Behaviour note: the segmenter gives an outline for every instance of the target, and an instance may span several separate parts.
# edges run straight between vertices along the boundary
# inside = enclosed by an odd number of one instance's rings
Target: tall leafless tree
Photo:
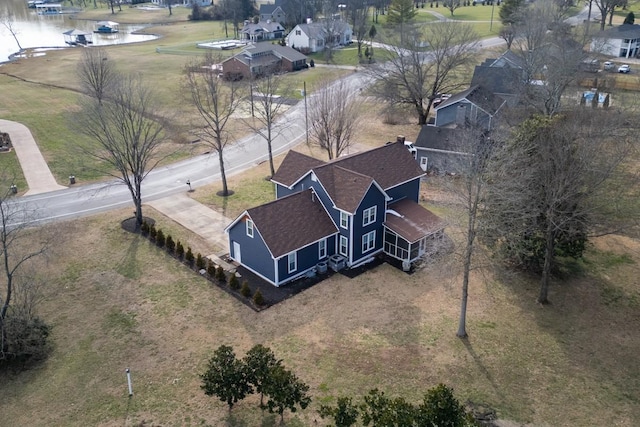
[[[23,358],[36,355],[44,349],[39,348],[46,340],[46,327],[38,318],[35,311],[38,300],[37,282],[25,274],[25,267],[35,258],[44,254],[49,246],[50,240],[46,233],[29,228],[31,224],[30,212],[23,205],[12,202],[10,191],[0,196],[0,262],[3,280],[0,281],[0,361],[18,357]],[[25,336],[32,340],[31,344],[24,340]],[[2,179],[3,184],[7,183]]]
[[[24,50],[21,45],[17,36],[19,32],[16,27],[15,22],[15,18],[12,13],[8,12],[3,12],[0,16],[0,22],[5,28],[11,34],[15,41],[20,51]]]
[[[490,170],[497,148],[489,136],[489,132],[483,128],[475,126],[469,126],[459,129],[457,140],[451,142],[451,151],[457,153],[452,161],[452,165],[456,172],[456,178],[447,180],[450,192],[455,195],[461,206],[462,215],[465,223],[461,228],[465,230],[465,239],[462,250],[462,256],[463,278],[461,288],[461,305],[458,328],[456,335],[461,338],[467,337],[466,320],[470,276],[474,265],[474,254],[477,250],[477,235],[481,227],[479,223],[490,183]]]
[[[215,150],[218,156],[223,189],[219,194],[224,197],[230,194],[227,182],[224,159],[224,151],[230,141],[231,137],[227,127],[229,121],[237,109],[243,97],[243,86],[238,82],[232,81],[226,82],[211,65],[218,63],[220,58],[216,58],[211,55],[207,55],[204,67],[201,62],[194,62],[186,66],[185,88],[202,121],[194,126],[198,136]]]
[[[272,142],[278,135],[285,123],[277,123],[279,117],[285,110],[287,106],[286,101],[290,99],[291,89],[283,75],[270,73],[253,82],[252,100],[251,101],[254,105],[255,117],[245,121],[253,131],[262,136],[266,140],[268,152],[271,177],[275,174],[273,158]]]
[[[523,65],[524,76],[520,88],[521,100],[533,107],[539,112],[548,115],[553,115],[560,111],[562,98],[566,91],[578,79],[582,61],[588,56],[582,48],[587,41],[584,33],[580,33],[571,29],[563,23],[558,6],[551,0],[542,0],[530,5],[521,13],[523,17],[517,27],[517,33],[512,50],[520,58]]]
[[[109,92],[111,87],[116,82],[116,76],[115,63],[109,58],[106,50],[98,47],[97,48],[83,49],[82,54],[82,58],[78,66],[77,74],[84,91],[90,96],[96,99],[101,104]]]
[[[363,0],[351,0],[346,3],[348,17],[353,29],[353,33],[358,51],[358,57],[362,59],[362,46],[366,39],[370,27],[368,21],[369,2]]]
[[[328,82],[323,83],[318,91],[314,94],[309,105],[310,132],[315,144],[327,153],[329,160],[339,157],[350,147],[360,126],[362,106],[362,100],[353,88],[343,80],[334,83]]]
[[[560,249],[565,256],[580,257],[589,236],[612,232],[637,224],[637,180],[627,162],[633,158],[633,133],[630,128],[631,119],[620,112],[612,113],[608,110],[582,108],[551,117],[545,116],[534,117],[521,124],[507,143],[505,154],[493,171],[494,177],[489,195],[486,199],[486,215],[491,219],[487,235],[495,247],[523,265],[538,271],[541,275],[538,303],[547,304],[550,282]]]
[[[372,87],[377,96],[394,104],[402,104],[412,106],[418,117],[418,124],[426,124],[434,101],[438,93],[453,92],[461,87],[457,73],[475,60],[478,36],[470,25],[449,21],[426,26],[424,33],[414,28],[404,38],[404,43],[390,41],[391,50],[378,51],[382,58],[381,65],[370,70],[379,82]],[[430,50],[425,50],[425,46],[429,46]]]
[[[154,108],[157,104],[154,94],[143,82],[139,75],[125,75],[118,77],[107,100],[101,103],[95,98],[82,103],[83,114],[76,116],[78,130],[90,137],[98,146],[89,149],[92,155],[113,167],[113,176],[126,185],[130,193],[135,206],[136,227],[140,227],[143,221],[142,206],[142,184],[147,175],[155,168],[160,160],[158,149],[164,141],[164,131],[162,121],[154,116]]]

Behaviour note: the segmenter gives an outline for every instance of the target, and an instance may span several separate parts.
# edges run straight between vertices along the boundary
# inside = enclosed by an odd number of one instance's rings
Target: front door
[[[241,263],[241,250],[240,245],[239,243],[234,241],[233,244],[233,258],[236,262]]]
[[[428,157],[424,156],[423,155],[420,159],[420,166],[423,171],[427,171],[428,161]]]

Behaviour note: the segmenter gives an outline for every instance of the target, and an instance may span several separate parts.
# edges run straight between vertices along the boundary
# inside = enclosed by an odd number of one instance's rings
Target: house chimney
[[[404,144],[405,140],[405,136],[401,135],[399,135],[398,134],[396,142]]]

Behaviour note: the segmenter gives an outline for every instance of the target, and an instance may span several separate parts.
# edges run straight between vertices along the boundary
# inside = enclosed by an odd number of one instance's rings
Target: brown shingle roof
[[[280,166],[272,178],[272,181],[290,188],[298,179],[315,167],[324,164],[324,162],[309,156],[293,151],[289,151],[283,160]]]
[[[385,226],[411,243],[417,242],[422,238],[427,236],[445,227],[444,222],[437,216],[425,208],[411,200],[404,199],[388,206],[388,209],[396,212],[402,216],[398,217],[392,213],[387,212],[384,224]]]
[[[247,212],[264,241],[274,257],[278,258],[291,252],[337,232],[338,230],[316,195],[309,189],[248,210]]]
[[[368,151],[357,153],[353,155],[337,158],[327,165],[337,165],[343,168],[372,178],[385,190],[424,175],[424,173],[405,146],[401,143],[396,142],[378,147]]]
[[[371,177],[346,169],[335,164],[331,164],[326,167],[321,167],[314,169],[314,172],[333,201],[338,208],[353,214],[356,210],[367,191],[373,183],[373,179]]]

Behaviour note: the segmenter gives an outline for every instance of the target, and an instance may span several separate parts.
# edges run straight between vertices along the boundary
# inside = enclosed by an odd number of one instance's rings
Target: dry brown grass
[[[440,381],[449,384],[463,401],[481,402],[496,408],[501,417],[542,426],[609,425],[632,426],[639,417],[640,371],[637,362],[640,295],[636,283],[640,262],[637,241],[618,236],[597,239],[583,266],[583,272],[570,281],[553,283],[550,306],[540,307],[534,303],[538,283],[525,277],[492,271],[473,275],[468,316],[469,341],[455,338],[459,302],[458,269],[452,256],[409,276],[385,264],[352,280],[338,275],[264,312],[256,313],[161,253],[145,240],[121,230],[119,224],[130,209],[57,225],[65,239],[56,246],[45,269],[48,280],[42,314],[53,326],[54,353],[43,365],[19,375],[0,375],[1,411],[5,425],[64,426],[74,425],[135,426],[145,421],[157,425],[276,425],[273,417],[262,418],[254,396],[237,405],[230,418],[225,405],[201,393],[198,375],[215,348],[222,344],[232,345],[240,356],[257,342],[268,346],[311,387],[314,405],[294,417],[286,416],[289,425],[314,425],[318,405],[337,395],[362,395],[375,386],[416,401],[426,389]],[[199,251],[206,249],[198,238],[149,209],[146,214],[156,218],[162,228]],[[131,367],[135,396],[128,401],[124,369]]]

